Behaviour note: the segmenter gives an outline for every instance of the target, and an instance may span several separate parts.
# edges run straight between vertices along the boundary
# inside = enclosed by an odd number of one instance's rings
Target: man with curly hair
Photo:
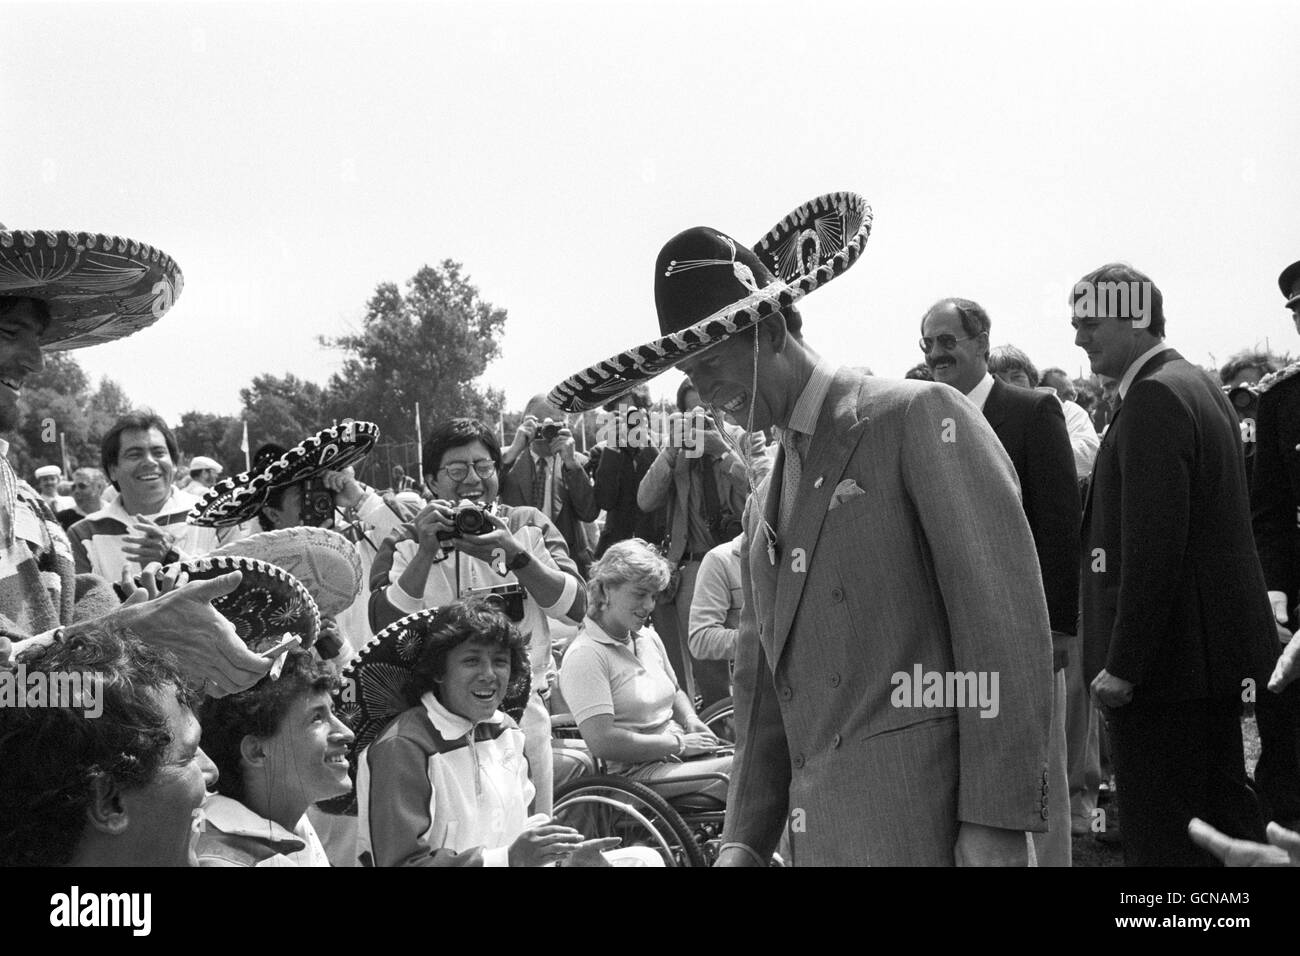
[[[21,664],[25,690],[75,674],[97,686],[99,715],[76,706],[7,706],[0,707],[0,855],[0,866],[195,866],[194,847],[198,812],[208,786],[216,783],[217,769],[200,748],[200,727],[193,711],[196,702],[172,654],[110,629],[86,629],[38,654],[26,655]]]
[[[203,744],[220,771],[217,794],[204,805],[204,827],[196,849],[200,866],[254,867],[329,866],[325,851],[306,813],[315,803],[351,792],[347,751],[354,734],[333,712],[331,693],[337,682],[331,671],[306,650],[290,650],[278,679],[267,677],[245,692],[207,701],[202,712]]]

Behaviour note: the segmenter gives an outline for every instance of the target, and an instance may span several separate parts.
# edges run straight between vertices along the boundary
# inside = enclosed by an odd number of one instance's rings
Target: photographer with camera
[[[370,575],[370,623],[376,632],[407,614],[473,596],[493,597],[528,640],[533,691],[520,724],[526,739],[525,752],[537,792],[535,813],[550,812],[553,773],[547,700],[555,675],[548,618],[580,625],[586,612],[586,598],[582,577],[557,526],[533,507],[498,504],[502,455],[493,431],[477,419],[455,418],[434,426],[423,447],[425,481],[436,497],[399,534],[384,541]]]
[[[740,522],[752,483],[756,487],[771,468],[761,434],[748,435],[739,427],[729,426],[725,437],[702,408],[698,394],[687,378],[678,389],[677,404],[680,415],[670,417],[668,439],[638,488],[637,504],[645,513],[666,506],[667,543],[663,549],[674,571],[670,583],[659,599],[654,614],[654,626],[666,648],[675,672],[682,675],[689,698],[701,697],[704,707],[729,695],[730,675],[727,661],[693,659],[688,647],[690,610],[698,572],[704,556],[717,545],[735,538],[742,530]]]
[[[595,522],[600,510],[596,503],[592,481],[586,470],[587,457],[576,451],[573,436],[566,424],[562,413],[547,403],[545,396],[537,395],[530,400],[512,445],[504,456],[500,492],[503,504],[536,508],[557,527],[580,573],[585,575],[592,558],[583,522]]]

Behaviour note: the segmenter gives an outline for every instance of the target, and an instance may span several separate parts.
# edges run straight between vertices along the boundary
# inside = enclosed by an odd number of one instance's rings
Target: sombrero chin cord
[[[725,421],[715,404],[710,404],[709,409],[718,431],[729,448],[740,460],[745,472],[751,500],[755,499],[756,488],[751,457],[747,449],[742,449],[740,445],[725,428]],[[759,327],[757,323],[753,326],[752,379],[749,400],[750,407],[744,437],[747,441],[752,436],[754,427],[754,411],[757,391],[759,343]],[[776,532],[766,519],[765,514],[760,518],[765,539],[770,562],[775,564]]]

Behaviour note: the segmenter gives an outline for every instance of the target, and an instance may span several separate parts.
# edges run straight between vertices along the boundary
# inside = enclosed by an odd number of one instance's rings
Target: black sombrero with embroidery
[[[871,231],[872,211],[863,198],[851,192],[837,192],[817,197],[788,214],[750,250],[717,230],[699,226],[679,234],[664,247],[656,264],[655,294],[661,337],[590,366],[565,380],[549,392],[548,401],[566,411],[584,411],[610,402],[647,380],[757,324],[761,320],[786,309],[847,270],[858,259]]]
[[[299,636],[304,648],[310,648],[318,636],[320,624],[319,611],[311,595],[302,583],[281,568],[263,561],[240,556],[208,556],[184,561],[164,568],[164,573],[179,570],[185,572],[191,581],[209,579],[236,571],[242,572],[241,582],[233,592],[211,600],[212,606],[232,623],[240,637],[254,653],[259,653],[277,644],[287,635]]]
[[[326,471],[342,469],[361,460],[370,452],[379,436],[379,428],[371,422],[347,421],[322,430],[298,445],[261,463],[256,462],[251,470],[217,482],[193,507],[187,518],[189,523],[203,526],[220,527],[238,524],[253,518],[264,506],[272,491],[306,481]]]
[[[182,272],[169,255],[147,244],[118,236],[58,230],[12,231],[0,227],[0,296],[30,297],[46,302],[51,320],[41,339],[44,349],[69,350],[121,339],[154,323],[171,308],[183,289]]]

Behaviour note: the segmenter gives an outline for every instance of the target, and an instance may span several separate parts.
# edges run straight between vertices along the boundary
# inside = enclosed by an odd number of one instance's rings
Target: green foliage
[[[251,386],[240,390],[244,420],[248,422],[251,455],[263,444],[271,441],[289,448],[297,444],[310,435],[334,422],[326,414],[327,395],[321,386],[290,374],[280,377],[269,374],[255,376]],[[243,458],[239,445],[242,435],[242,424],[236,420],[228,426],[223,443],[224,453],[233,455],[238,461],[226,462],[228,468],[234,463],[239,471],[243,469]]]
[[[93,390],[88,377],[74,357],[62,352],[46,353],[44,371],[28,377],[19,399],[20,423],[11,438],[10,461],[21,477],[31,480],[34,469],[44,464],[61,464],[64,445],[72,468],[86,465],[99,466],[99,440],[116,419],[131,406],[120,385],[104,377]]]
[[[446,259],[437,267],[424,266],[407,282],[405,295],[392,283],[380,283],[369,303],[360,333],[322,340],[322,344],[346,352],[343,368],[330,379],[328,406],[331,418],[355,417],[377,422],[385,441],[406,441],[414,438],[414,405],[419,402],[424,429],[449,416],[472,416],[494,423],[505,400],[502,391],[474,385],[497,354],[507,314],[483,300],[455,261]]]

